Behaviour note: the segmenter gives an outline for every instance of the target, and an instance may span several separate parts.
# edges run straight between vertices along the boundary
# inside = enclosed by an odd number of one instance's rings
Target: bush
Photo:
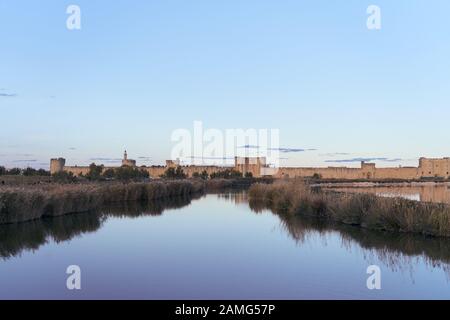
[[[7,176],[8,175],[20,175],[22,172],[22,170],[18,168],[13,168],[6,171]]]
[[[242,178],[242,173],[233,169],[226,169],[224,170],[211,173],[210,178],[213,179],[221,178],[222,179],[231,179]]]
[[[209,177],[209,175],[206,170],[204,170],[200,173],[198,172],[194,172],[192,175],[193,178],[199,178],[205,180],[207,180]]]
[[[172,167],[168,168],[161,177],[163,178],[172,179],[183,179],[187,177],[183,170],[181,166],[177,166],[176,168]]]
[[[114,169],[114,173],[113,177],[117,179],[122,181],[139,180],[147,178],[149,178],[149,174],[146,170],[133,167],[125,166],[124,166]]]
[[[25,176],[50,176],[50,172],[43,169],[39,169],[37,170],[33,168],[29,167],[28,167],[22,171],[22,174]]]
[[[76,177],[74,176],[72,172],[61,171],[61,172],[54,173],[52,176],[54,182],[61,183],[67,183],[76,181]]]
[[[318,173],[314,173],[312,177],[314,179],[322,179],[322,175]]]
[[[102,178],[102,174],[104,166],[103,165],[99,165],[99,166],[94,163],[91,163],[89,167],[89,171],[86,175],[86,179],[87,178],[90,180],[101,180]]]
[[[111,179],[115,178],[116,175],[114,169],[108,168],[110,169],[106,169],[103,173],[102,176],[107,179]]]

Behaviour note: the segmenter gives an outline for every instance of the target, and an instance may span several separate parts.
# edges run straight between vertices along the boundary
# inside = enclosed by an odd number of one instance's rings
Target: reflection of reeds
[[[429,237],[416,234],[370,230],[340,223],[335,223],[315,217],[287,214],[278,214],[283,228],[297,243],[304,243],[310,240],[317,241],[314,236],[318,235],[326,240],[328,235],[334,232],[338,232],[342,241],[342,246],[348,250],[352,250],[352,243],[357,243],[363,250],[365,258],[377,258],[393,271],[403,270],[408,268],[412,270],[415,264],[420,263],[419,257],[423,258],[423,262],[432,267],[439,267],[450,276],[450,243],[447,238],[439,237]],[[252,204],[258,203],[258,200],[253,200]]]
[[[111,203],[85,213],[73,214],[50,218],[46,218],[20,223],[8,224],[0,225],[0,258],[7,259],[18,255],[22,252],[28,250],[36,250],[50,239],[52,239],[56,242],[67,241],[79,235],[98,230],[109,217],[120,218],[133,218],[145,216],[154,216],[161,215],[166,209],[177,209],[190,204],[191,200],[201,196],[201,193],[190,196],[184,196],[168,198],[162,198],[147,202],[138,202],[136,201]]]
[[[52,184],[44,186],[4,187],[0,189],[0,224],[19,222],[50,216],[58,216],[70,213],[84,212],[96,209],[106,204],[121,202],[140,201],[144,202],[157,199],[183,196],[187,196],[204,191],[207,186],[205,183],[198,181],[189,181],[161,181],[146,183],[136,183],[122,184],[118,183],[68,184]]]
[[[102,224],[104,219],[100,214],[93,212],[69,215],[62,217],[57,217],[49,219],[40,219],[31,221],[24,223],[0,225],[0,257],[6,259],[17,255],[26,250],[36,250],[50,238],[57,242],[65,241],[71,239],[76,236],[84,233],[96,231]]]
[[[427,235],[450,237],[450,207],[443,204],[424,203],[400,198],[386,198],[368,194],[359,194],[318,191],[312,189],[298,181],[287,182],[283,181],[271,185],[263,184],[254,184],[249,191],[250,202],[263,202],[265,206],[279,213],[308,215],[352,225],[356,225],[375,230],[395,231],[417,233]]]
[[[132,202],[111,203],[100,208],[99,211],[107,217],[134,218],[145,216],[160,216],[165,210],[172,209],[178,209],[190,204],[192,200],[201,197],[201,193],[191,195],[187,196],[186,195],[167,198],[161,198],[153,201],[141,202],[136,201]]]

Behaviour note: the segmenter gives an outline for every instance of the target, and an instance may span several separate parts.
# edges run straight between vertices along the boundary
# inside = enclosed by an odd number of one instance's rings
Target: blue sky
[[[193,1],[91,1],[39,1],[3,0],[0,4],[0,165],[48,167],[49,157],[64,156],[69,164],[86,164],[97,158],[120,159],[124,148],[141,164],[158,164],[171,155],[171,133],[178,128],[192,129],[194,120],[201,120],[205,128],[275,128],[280,129],[280,145],[285,148],[314,149],[302,152],[283,153],[285,165],[343,165],[354,166],[362,158],[373,159],[379,166],[416,165],[419,156],[437,157],[450,156],[450,24],[448,20],[450,2],[446,0],[415,0],[269,1],[263,0]],[[66,27],[66,7],[71,4],[80,5],[82,30],[69,31]],[[366,9],[371,3],[381,7],[382,30],[368,30]]]

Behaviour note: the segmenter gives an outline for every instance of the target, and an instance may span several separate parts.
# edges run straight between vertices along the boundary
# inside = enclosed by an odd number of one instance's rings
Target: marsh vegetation
[[[300,181],[279,181],[271,185],[263,184],[254,184],[249,191],[250,201],[260,203],[278,213],[288,215],[297,215],[310,216],[350,225],[360,226],[368,229],[386,231],[406,232],[434,236],[450,237],[450,206],[445,204],[420,202],[399,197],[380,197],[374,194],[358,193],[346,193],[312,188]]]
[[[76,213],[94,210],[102,206],[113,203],[136,202],[146,202],[158,199],[182,196],[186,196],[205,191],[206,184],[199,181],[154,181],[146,183],[94,183],[72,184],[49,184],[32,186],[0,187],[0,224],[19,222],[45,217],[58,216],[70,213]]]

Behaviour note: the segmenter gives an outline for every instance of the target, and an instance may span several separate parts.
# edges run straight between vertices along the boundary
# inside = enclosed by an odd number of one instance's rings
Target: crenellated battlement
[[[254,177],[271,176],[275,178],[316,177],[320,177],[324,179],[346,179],[350,180],[361,179],[394,179],[411,180],[425,178],[431,178],[448,179],[450,176],[450,158],[419,158],[419,167],[399,167],[377,168],[375,163],[371,163],[361,162],[360,168],[338,167],[287,167],[273,168],[268,166],[264,157],[235,157],[235,163],[233,169],[240,172],[244,175],[250,173]],[[86,175],[89,171],[89,166],[66,166],[64,157],[50,160],[50,168],[51,174],[63,171],[72,172],[75,176]],[[182,166],[183,170],[188,177],[192,177],[196,173],[201,173],[205,171],[209,174],[231,168],[223,166],[202,166],[191,165],[187,166]],[[180,160],[167,160],[165,166],[141,166],[140,168],[149,172],[149,175],[154,178],[161,176],[168,168],[180,166]],[[136,161],[129,159],[126,150],[121,165],[136,167]],[[115,167],[104,167],[104,170]]]

